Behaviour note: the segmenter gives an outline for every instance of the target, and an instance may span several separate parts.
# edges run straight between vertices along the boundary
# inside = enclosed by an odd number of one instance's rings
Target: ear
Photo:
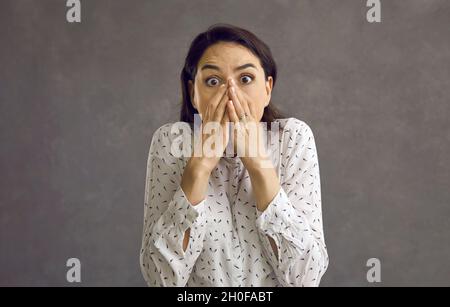
[[[188,82],[188,86],[190,98],[193,106],[196,110],[198,110],[197,107],[195,99],[194,82],[193,84],[192,80],[189,80]]]
[[[271,97],[271,93],[273,88],[273,80],[272,76],[269,76],[265,82],[265,86],[266,90],[267,98],[265,105],[266,108],[269,105]]]

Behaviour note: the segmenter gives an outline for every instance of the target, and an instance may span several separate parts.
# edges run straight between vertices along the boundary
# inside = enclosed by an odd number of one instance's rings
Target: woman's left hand
[[[230,119],[234,124],[234,148],[244,165],[248,171],[256,170],[262,168],[266,168],[271,166],[271,162],[267,153],[264,135],[265,131],[258,120],[255,118],[256,114],[256,105],[249,100],[247,95],[237,87],[233,79],[230,79],[229,96],[233,100],[228,102],[227,111]],[[245,113],[245,119],[241,120],[243,117]]]

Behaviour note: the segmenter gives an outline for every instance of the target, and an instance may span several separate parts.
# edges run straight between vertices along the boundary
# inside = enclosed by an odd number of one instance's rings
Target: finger
[[[229,100],[227,106],[227,112],[231,122],[232,122],[234,126],[235,127],[231,129],[233,143],[233,147],[236,148],[237,144],[237,140],[239,139],[238,135],[239,135],[238,131],[240,126],[240,122],[233,103],[231,100]]]
[[[222,119],[224,115],[227,103],[229,99],[228,95],[229,94],[225,93],[219,103],[216,109],[214,114],[213,119],[216,122],[220,122]]]
[[[253,114],[252,111],[255,111],[250,108],[250,100],[249,100],[247,95],[238,87],[237,87],[235,82],[232,78],[230,81],[230,85],[233,86],[234,86],[234,91],[237,98],[237,100],[241,106],[241,108],[244,112],[246,114],[250,116],[254,115]],[[237,110],[239,115],[241,115],[243,114],[239,113],[239,109]]]
[[[202,123],[205,123],[208,118],[208,116],[210,112],[210,104],[207,104],[206,108],[205,109],[204,114],[202,114],[201,119],[202,119]]]
[[[223,84],[219,86],[219,88],[208,104],[209,108],[209,114],[208,112],[209,118],[213,118],[215,111],[215,110],[225,94],[226,94],[227,90],[227,85],[225,84]]]
[[[244,95],[243,91],[242,91],[238,88],[236,88],[236,94],[239,101],[240,102],[243,109],[247,115],[251,115],[252,117],[254,114],[252,109],[251,111],[248,100]]]
[[[234,146],[237,151],[236,153],[240,156],[245,156],[245,151],[247,138],[245,130],[245,126],[240,120],[236,112],[236,110],[231,100],[228,104],[228,113],[231,120],[233,121],[235,129],[232,129]]]
[[[227,109],[228,115],[231,121],[235,123],[239,123],[239,118],[236,112],[233,102],[230,99],[227,104]]]
[[[229,128],[229,120],[230,122],[229,116],[227,111],[225,110],[224,114],[222,118],[221,122],[223,129],[224,134],[226,139],[228,138]],[[228,99],[225,105],[226,107],[227,108],[228,103]],[[226,143],[228,143],[227,141]]]
[[[225,109],[223,114],[222,121],[224,123],[230,122],[230,118],[227,110],[228,108],[228,104],[230,100],[228,99],[225,104]]]
[[[234,108],[238,118],[241,118],[243,114],[244,116],[245,111],[242,106],[239,100],[236,92],[236,88],[235,86],[231,86],[229,90],[229,95],[231,96],[231,100],[233,101]]]

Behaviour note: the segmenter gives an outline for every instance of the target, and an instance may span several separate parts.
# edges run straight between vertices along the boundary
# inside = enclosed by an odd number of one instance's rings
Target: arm
[[[258,182],[261,186],[253,185],[255,189],[255,199],[259,200],[256,223],[266,254],[276,273],[277,277],[283,286],[318,286],[323,275],[328,265],[328,256],[325,245],[322,223],[319,168],[316,149],[312,131],[305,123],[301,123],[297,120],[289,132],[293,135],[284,139],[289,142],[284,153],[282,162],[281,186],[274,184],[276,175],[268,175],[271,171],[265,170],[266,174],[253,172],[255,178],[251,181]],[[269,202],[267,200],[276,188],[279,189]],[[265,189],[272,192],[261,191]],[[267,186],[273,186],[270,190]]]
[[[247,168],[251,179],[252,187],[256,187],[253,190],[254,195],[258,212],[262,212],[266,210],[266,209],[272,201],[280,189],[279,179],[278,178],[274,167],[266,168],[254,167],[256,168]],[[273,238],[269,235],[266,235],[269,241],[273,251],[273,252],[278,260],[278,249],[276,244]]]
[[[140,258],[141,270],[146,281],[151,286],[185,286],[188,280],[194,265],[203,248],[203,239],[205,232],[205,217],[204,206],[205,200],[195,200],[196,205],[191,204],[180,183],[183,176],[178,166],[177,161],[166,148],[170,148],[167,143],[168,135],[167,129],[159,129],[153,136],[148,158],[145,191],[144,224],[141,253]],[[190,245],[183,248],[184,238],[188,230]],[[194,189],[198,185],[195,181],[192,185]],[[190,190],[187,184],[185,189]]]
[[[191,204],[195,206],[202,202],[205,198],[206,193],[210,175],[210,171],[206,170],[201,164],[201,159],[195,157],[191,157],[184,170],[181,185],[182,190],[185,192],[186,197]],[[185,233],[183,241],[183,250],[186,250],[189,242],[190,232],[190,228],[188,228]]]

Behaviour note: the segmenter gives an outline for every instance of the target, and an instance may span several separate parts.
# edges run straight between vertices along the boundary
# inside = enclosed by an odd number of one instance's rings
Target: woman
[[[147,167],[143,236],[140,260],[142,273],[149,286],[317,286],[328,265],[328,258],[323,234],[319,167],[313,132],[306,123],[295,118],[282,118],[270,101],[271,93],[276,80],[276,66],[269,48],[251,32],[226,24],[211,26],[207,31],[198,35],[191,44],[181,75],[182,91],[181,121],[193,126],[196,118],[201,117],[200,140],[205,143],[212,135],[223,137],[212,146],[221,155],[206,155],[201,146],[200,155],[176,157],[171,150],[175,137],[171,131],[176,123],[165,124],[154,133],[150,148]],[[279,151],[276,155],[265,148],[254,155],[247,155],[253,139],[249,133],[251,124],[257,125],[257,140],[261,140],[262,123],[267,123],[272,129],[274,125],[280,128]],[[221,129],[205,131],[208,123],[217,123]],[[223,154],[232,143],[234,157]],[[230,122],[236,129],[228,129]]]

